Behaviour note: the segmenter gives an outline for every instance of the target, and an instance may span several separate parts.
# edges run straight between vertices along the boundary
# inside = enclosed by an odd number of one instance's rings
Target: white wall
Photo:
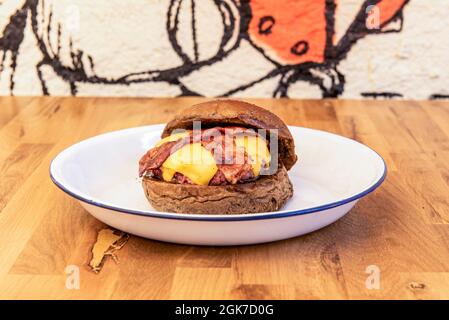
[[[46,60],[40,70],[49,95],[110,96],[174,96],[195,93],[207,96],[219,96],[238,88],[242,88],[232,95],[239,97],[272,97],[281,79],[280,73],[250,86],[250,84],[279,68],[251,43],[239,37],[238,26],[242,22],[238,1],[226,0],[230,9],[221,12],[213,0],[195,0],[195,15],[197,56],[192,38],[191,0],[174,0],[173,13],[179,3],[177,43],[190,62],[186,63],[174,49],[167,32],[167,13],[169,9],[170,0],[45,0],[44,7],[39,0],[35,11],[26,8],[27,23],[24,32],[24,39],[18,51],[17,67],[14,71],[14,87],[11,93],[11,56],[13,52],[3,40],[4,68],[0,75],[0,95],[43,95],[42,83],[39,79],[36,66],[46,56],[38,44],[43,44],[51,61]],[[449,37],[446,32],[449,25],[449,0],[411,0],[403,9],[403,29],[396,33],[369,34],[354,45],[346,57],[337,63],[337,69],[344,77],[344,88],[340,98],[363,98],[362,93],[393,93],[407,99],[427,99],[434,94],[449,95]],[[360,0],[339,0],[336,14],[335,43],[342,37],[364,1]],[[18,32],[9,22],[10,18],[26,1],[6,0],[0,3],[0,36],[9,40],[6,30]],[[321,98],[324,92],[309,80],[291,82],[286,92],[289,97],[310,98]],[[221,14],[227,12],[226,22],[235,22],[235,28],[229,32],[229,39],[219,53],[220,43],[224,36],[224,25]],[[328,75],[322,76],[323,70],[311,70],[320,73],[324,82],[329,82],[336,71],[330,70]],[[80,49],[82,54],[77,68],[69,51],[76,55]],[[59,50],[58,55],[58,25],[60,25]],[[68,70],[62,71],[55,61]],[[159,71],[163,71],[163,77],[158,80]],[[33,32],[32,19],[37,21]],[[390,28],[398,28],[393,22]],[[90,58],[94,63],[94,68],[90,64]],[[134,83],[139,78],[142,83]]]

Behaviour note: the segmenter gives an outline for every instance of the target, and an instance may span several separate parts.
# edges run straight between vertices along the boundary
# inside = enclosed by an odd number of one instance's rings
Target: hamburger
[[[230,100],[216,100],[198,104],[184,110],[166,125],[162,133],[160,141],[143,155],[139,162],[139,173],[145,194],[150,203],[156,210],[180,213],[205,214],[243,214],[276,211],[283,207],[287,201],[293,194],[293,188],[287,173],[297,160],[293,138],[286,124],[277,116],[265,109],[246,102]]]

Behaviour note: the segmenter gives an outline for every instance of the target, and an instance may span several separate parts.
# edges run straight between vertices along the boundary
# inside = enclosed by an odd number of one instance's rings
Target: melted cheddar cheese
[[[191,131],[185,131],[177,133],[176,133],[166,137],[159,141],[159,142],[154,146],[157,147],[167,142],[169,142],[176,141],[189,135]]]
[[[188,144],[171,154],[161,166],[163,181],[171,181],[176,172],[182,174],[188,178],[194,183],[198,185],[208,185],[210,181],[214,176],[218,169],[214,158],[211,152],[202,146],[201,143]],[[271,157],[266,141],[258,136],[241,136],[235,138],[235,146],[244,148],[248,156],[249,162],[252,166],[253,174],[258,177],[263,165],[269,165]],[[187,136],[191,131],[177,133],[169,136],[161,140],[156,146],[160,146],[164,143],[178,140]]]
[[[265,140],[257,136],[244,136],[235,138],[235,143],[237,147],[243,147],[245,150],[249,158],[249,161],[252,165],[253,172],[256,177],[259,175],[263,164],[269,165],[271,157]]]
[[[171,181],[175,173],[177,172],[182,174],[188,178],[194,183],[198,185],[208,185],[210,181],[216,173],[218,169],[214,158],[211,152],[203,147],[200,143],[195,143],[191,144],[188,144],[171,154],[163,164],[161,168],[164,181]]]

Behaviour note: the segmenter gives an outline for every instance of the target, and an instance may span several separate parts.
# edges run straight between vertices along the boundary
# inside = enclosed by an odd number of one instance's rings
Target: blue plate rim
[[[362,143],[344,136],[338,135],[337,136],[351,140],[360,144],[377,154],[382,161],[384,170],[380,178],[371,186],[357,194],[347,198],[334,202],[314,207],[299,210],[295,210],[284,212],[261,213],[257,214],[225,215],[197,215],[157,212],[148,212],[117,207],[86,198],[71,191],[59,182],[54,177],[51,170],[53,163],[59,154],[54,157],[51,162],[49,168],[49,174],[52,181],[59,189],[76,199],[90,205],[117,212],[135,215],[155,218],[179,220],[204,221],[246,221],[283,218],[314,213],[330,209],[341,206],[361,198],[376,190],[383,182],[386,178],[387,174],[387,166],[385,161],[380,154],[368,146]],[[336,135],[334,133],[323,131],[329,134]]]

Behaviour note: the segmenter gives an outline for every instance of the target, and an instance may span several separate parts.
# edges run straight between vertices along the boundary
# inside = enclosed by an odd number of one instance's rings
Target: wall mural
[[[136,5],[136,11],[145,7],[153,16],[151,25],[142,25],[142,33],[137,30],[126,35],[118,34],[132,22],[133,18],[128,16],[120,30],[120,21],[110,25],[97,11],[96,19],[107,29],[111,28],[109,37],[117,41],[116,47],[110,50],[92,49],[96,41],[101,47],[102,35],[98,35],[97,40],[90,40],[100,27],[95,27],[96,20],[83,21],[84,13],[77,11],[89,2],[85,0],[68,1],[62,0],[16,0],[17,6],[4,24],[0,42],[0,76],[4,76],[4,69],[8,68],[9,93],[14,95],[16,82],[16,70],[20,56],[25,53],[22,43],[30,30],[40,56],[33,69],[39,80],[42,95],[53,94],[47,83],[46,74],[48,70],[69,86],[71,95],[77,95],[79,86],[83,84],[91,84],[128,86],[141,83],[166,83],[179,89],[179,95],[206,95],[233,96],[273,77],[277,82],[271,93],[272,97],[288,97],[290,87],[297,82],[305,82],[319,88],[322,97],[338,97],[345,92],[346,76],[338,67],[357,43],[367,36],[401,32],[404,19],[404,11],[410,0],[368,0],[358,1],[358,10],[344,33],[336,40],[335,33],[336,23],[335,14],[341,0],[304,0],[300,1],[284,0],[167,0],[163,1],[137,0],[126,2],[128,6]],[[243,46],[250,47],[272,66],[262,74],[258,70],[251,73],[255,78],[249,79],[247,75],[236,86],[217,93],[211,93],[190,85],[188,80],[190,76],[201,74],[202,70],[224,61]],[[89,34],[80,35],[67,19],[68,5],[74,10],[76,23],[92,26]],[[362,97],[373,98],[381,97],[388,98],[401,97],[401,93],[389,92],[361,92]],[[145,37],[146,30],[159,34],[150,41],[134,42],[134,38]],[[107,1],[110,6],[119,5],[117,1]],[[120,8],[116,8],[115,19],[119,19]],[[244,67],[248,62],[240,58],[239,62]],[[113,41],[105,42],[107,46],[113,46]],[[108,59],[114,67],[107,68]],[[123,61],[117,63],[122,53]]]

